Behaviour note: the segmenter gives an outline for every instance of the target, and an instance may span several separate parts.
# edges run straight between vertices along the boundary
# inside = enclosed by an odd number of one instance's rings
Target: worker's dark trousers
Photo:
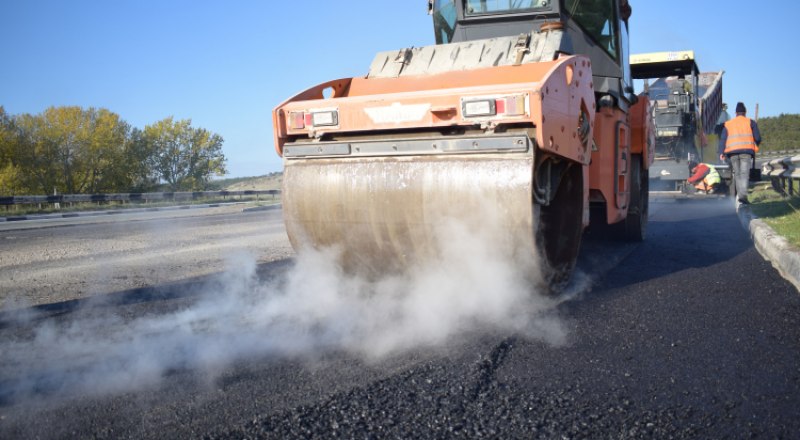
[[[750,168],[752,168],[753,162],[753,156],[746,154],[735,154],[730,156],[731,169],[733,176],[738,201],[747,202],[748,189]]]

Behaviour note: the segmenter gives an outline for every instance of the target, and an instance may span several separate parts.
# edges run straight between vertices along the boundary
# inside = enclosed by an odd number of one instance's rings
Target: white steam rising
[[[415,269],[406,274],[368,282],[340,272],[333,250],[300,254],[288,273],[267,281],[259,280],[255,259],[244,254],[230,259],[226,271],[202,289],[200,300],[181,310],[155,316],[125,317],[100,315],[99,311],[79,311],[68,323],[51,319],[35,327],[32,336],[0,343],[0,387],[0,398],[18,398],[45,388],[54,392],[105,393],[156,385],[170,370],[187,368],[215,374],[234,361],[255,356],[310,356],[323,351],[346,351],[371,361],[412,349],[439,346],[462,334],[484,328],[505,330],[558,345],[566,342],[566,328],[554,312],[557,299],[537,294],[517,265],[502,256],[494,238],[458,223],[449,225],[442,239],[442,260]]]

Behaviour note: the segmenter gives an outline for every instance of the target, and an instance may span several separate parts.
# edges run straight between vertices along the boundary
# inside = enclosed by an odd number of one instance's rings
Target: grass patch
[[[795,246],[800,247],[800,197],[796,196],[790,197],[784,197],[774,190],[769,183],[761,182],[752,189],[749,198],[751,202],[751,208],[753,213],[765,222],[779,235],[785,238]]]

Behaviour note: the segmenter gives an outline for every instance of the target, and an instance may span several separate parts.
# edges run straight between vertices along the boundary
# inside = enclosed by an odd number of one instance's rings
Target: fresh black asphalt
[[[371,363],[337,352],[277,358],[266,356],[242,359],[225,367],[210,380],[190,368],[173,367],[158,385],[105,394],[62,393],[64,385],[43,379],[42,366],[19,365],[8,359],[0,360],[0,438],[277,438],[502,438],[798,438],[800,420],[800,294],[757,253],[728,200],[653,203],[647,241],[637,245],[619,245],[588,234],[578,269],[595,280],[593,287],[560,304],[558,314],[569,330],[568,342],[555,346],[514,334],[477,330],[440,349],[421,349]],[[194,300],[188,287],[208,280],[189,280],[186,284],[131,292],[94,309],[56,307],[23,324],[7,319],[0,322],[0,339],[25,341],[36,326],[63,325],[98,314],[115,314],[125,319],[162,314],[190,306]],[[291,260],[258,268],[261,278],[279,278],[292,264]],[[18,398],[10,391],[24,381],[33,383],[26,398]]]

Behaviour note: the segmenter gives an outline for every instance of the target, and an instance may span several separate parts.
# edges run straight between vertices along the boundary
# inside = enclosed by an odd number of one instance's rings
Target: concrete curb
[[[738,205],[737,211],[742,225],[750,234],[759,253],[777,269],[781,276],[793,284],[800,293],[800,250],[791,244],[784,238],[780,236],[768,225],[753,214],[750,208],[745,205]]]

